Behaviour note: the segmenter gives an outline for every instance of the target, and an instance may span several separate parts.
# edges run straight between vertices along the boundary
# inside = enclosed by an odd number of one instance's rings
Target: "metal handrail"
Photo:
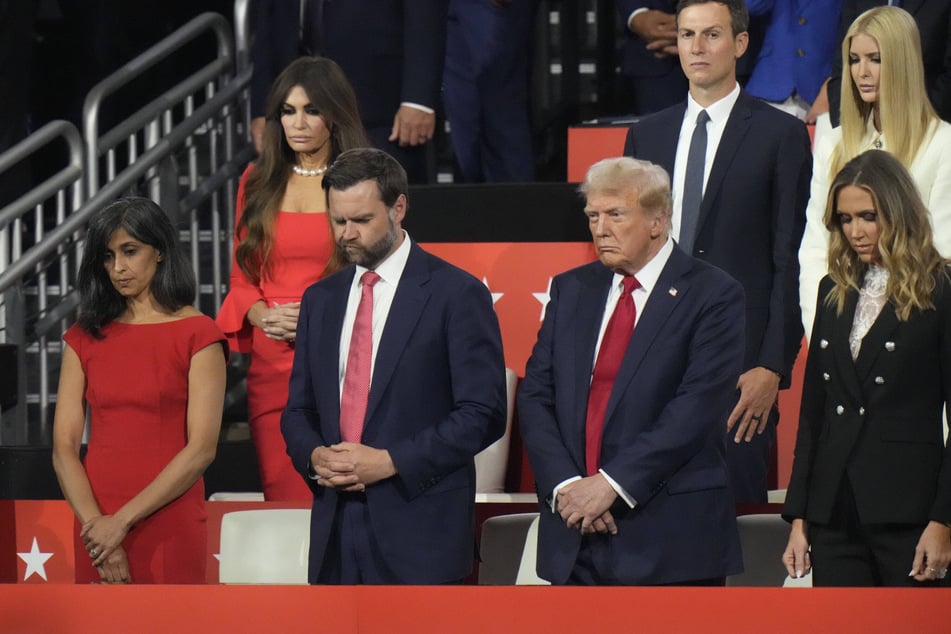
[[[0,209],[0,226],[4,226],[64,188],[75,183],[78,187],[74,194],[74,205],[78,206],[82,196],[83,144],[79,132],[73,124],[62,120],[57,120],[48,123],[38,130],[0,155],[0,173],[4,172],[57,139],[62,138],[67,144],[69,159],[67,166],[12,202]]]
[[[83,228],[91,216],[105,204],[118,197],[131,186],[158,162],[178,149],[188,136],[215,114],[220,111],[238,95],[250,79],[251,70],[247,69],[213,97],[198,108],[169,134],[163,137],[151,148],[141,155],[137,161],[121,172],[101,189],[93,194],[77,211],[73,213],[61,224],[46,235],[45,239],[32,248],[0,275],[0,292],[4,291],[69,240],[74,232]],[[250,153],[245,152],[234,157],[228,164],[246,163]]]
[[[235,0],[234,5],[234,27],[236,67],[238,72],[242,71],[251,66],[250,53],[250,41],[251,39],[249,26],[250,16],[249,14],[250,4],[249,0]]]
[[[101,145],[94,140],[98,138],[99,109],[105,98],[178,50],[184,45],[210,29],[216,36],[219,59],[232,60],[233,42],[229,24],[222,15],[214,13],[203,13],[160,42],[121,67],[111,75],[94,86],[87,95],[83,110],[83,136],[87,143],[86,152],[87,188],[90,196],[95,194],[99,187],[99,176],[98,161]]]

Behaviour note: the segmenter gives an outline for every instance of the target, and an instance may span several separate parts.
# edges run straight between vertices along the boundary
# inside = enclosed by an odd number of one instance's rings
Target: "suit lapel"
[[[619,401],[644,361],[651,346],[675,309],[689,290],[689,283],[683,278],[692,266],[691,259],[676,247],[671,255],[650,295],[633,333],[614,384],[605,415],[605,429],[609,423]]]
[[[424,254],[417,245],[413,242],[410,254],[400,280],[385,323],[374,366],[367,408],[365,437],[372,438],[375,423],[374,412],[379,405],[396,368],[400,357],[415,327],[430,296],[430,292],[427,286],[430,279],[430,272]]]
[[[576,423],[574,431],[576,442],[569,445],[581,449],[576,457],[580,465],[584,465],[584,445],[587,410],[592,374],[595,361],[594,352],[608,295],[614,273],[602,265],[586,271],[586,275],[581,281],[577,302],[576,325],[574,339],[574,377],[575,387],[573,393],[584,396],[576,400],[574,420]]]
[[[862,400],[862,391],[855,363],[852,358],[849,341],[852,325],[857,304],[858,292],[850,290],[846,298],[846,302],[842,314],[834,317],[833,330],[830,343],[826,344],[832,346],[832,357],[837,370],[837,374],[841,377],[843,389],[854,399],[858,402]],[[835,309],[833,305],[823,308],[835,316]]]
[[[686,100],[678,106],[664,111],[665,120],[657,123],[657,133],[665,138],[651,145],[657,148],[657,154],[655,162],[662,166],[672,175],[674,171],[678,141],[686,108]]]
[[[639,159],[648,160],[661,166],[667,170],[669,174],[673,174],[679,136],[686,107],[686,101],[655,114],[651,115],[631,128],[632,156]]]
[[[697,236],[702,230],[705,222],[709,215],[720,188],[750,127],[752,113],[749,103],[750,98],[741,92],[731,112],[716,151],[714,161],[701,203],[697,223]]]
[[[864,338],[857,358],[855,362],[856,373],[860,381],[864,381],[872,369],[879,354],[888,347],[889,340],[893,339],[895,330],[900,323],[891,303],[886,303],[880,313]],[[895,347],[893,341],[891,347]]]
[[[337,288],[331,291],[323,313],[323,322],[317,348],[311,351],[319,361],[314,364],[318,375],[316,380],[321,389],[319,393],[328,395],[326,401],[329,411],[326,418],[328,422],[324,427],[325,436],[337,442],[341,441],[339,428],[340,408],[340,381],[339,370],[340,366],[339,351],[344,318],[350,290],[355,272],[355,267],[350,266],[349,274],[341,272],[337,277]]]

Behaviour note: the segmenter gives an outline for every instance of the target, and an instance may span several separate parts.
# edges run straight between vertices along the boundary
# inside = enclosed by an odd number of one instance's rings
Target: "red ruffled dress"
[[[294,350],[292,345],[267,338],[261,330],[250,326],[246,318],[247,312],[256,301],[263,300],[270,306],[300,300],[305,289],[318,280],[333,253],[334,245],[326,213],[301,213],[280,211],[276,219],[272,252],[270,256],[270,275],[256,284],[247,279],[233,257],[229,291],[215,320],[224,332],[233,351],[250,353],[250,364],[247,377],[248,407],[252,437],[254,441],[265,499],[281,501],[311,501],[312,493],[290,462],[280,428],[280,418],[286,403]],[[242,176],[238,190],[235,227],[243,212],[246,181],[252,166]]]

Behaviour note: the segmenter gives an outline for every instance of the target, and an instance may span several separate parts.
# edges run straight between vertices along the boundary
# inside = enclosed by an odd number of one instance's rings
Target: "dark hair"
[[[725,6],[730,13],[732,34],[734,37],[748,30],[749,22],[749,14],[744,0],[679,0],[676,6],[676,14],[679,18],[680,12],[687,7],[700,4],[717,3]]]
[[[265,111],[266,121],[261,155],[247,178],[243,213],[235,229],[239,241],[236,250],[236,261],[243,274],[255,284],[267,273],[269,266],[268,257],[272,247],[274,222],[293,167],[297,161],[295,152],[288,145],[280,120],[282,106],[294,87],[299,86],[304,90],[311,104],[316,107],[330,132],[331,149],[328,161],[332,163],[341,152],[352,148],[368,146],[368,142],[361,122],[354,92],[342,69],[332,60],[319,57],[301,57],[289,64],[274,81],[267,98]]]
[[[396,159],[381,150],[370,148],[360,148],[347,151],[341,154],[324,175],[322,186],[329,201],[330,188],[340,191],[348,189],[363,181],[372,180],[376,182],[382,202],[389,208],[395,204],[400,195],[407,195],[408,189],[406,172]]]
[[[77,278],[80,302],[77,324],[96,338],[102,338],[101,328],[119,317],[127,309],[127,301],[114,287],[105,266],[108,244],[115,232],[121,228],[138,241],[155,248],[162,256],[150,285],[151,293],[160,306],[170,311],[175,311],[194,302],[196,291],[195,277],[176,238],[176,230],[163,210],[151,200],[139,197],[130,197],[117,200],[96,214],[87,226],[84,251]]]

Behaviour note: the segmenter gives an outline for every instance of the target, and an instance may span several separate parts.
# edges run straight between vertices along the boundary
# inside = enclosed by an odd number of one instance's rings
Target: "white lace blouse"
[[[867,271],[862,284],[850,334],[849,341],[850,349],[853,360],[858,357],[861,347],[862,341],[879,315],[887,300],[886,293],[886,287],[889,275],[886,269],[873,263]]]

